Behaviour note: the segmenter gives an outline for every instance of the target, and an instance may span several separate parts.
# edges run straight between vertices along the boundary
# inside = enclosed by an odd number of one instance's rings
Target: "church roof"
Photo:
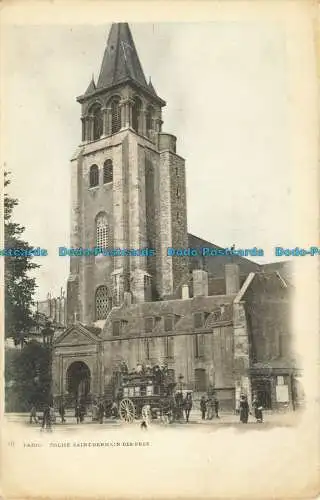
[[[97,84],[92,80],[85,94],[77,98],[78,102],[82,102],[86,96],[95,92],[100,93],[119,84],[124,83],[129,81],[152,96],[162,105],[166,104],[156,93],[151,81],[148,83],[145,77],[128,23],[112,23],[107,42],[101,66]]]
[[[106,88],[114,85],[128,79],[133,80],[147,89],[149,89],[136,49],[128,23],[113,23],[109,35],[105,51],[97,84],[97,89]]]

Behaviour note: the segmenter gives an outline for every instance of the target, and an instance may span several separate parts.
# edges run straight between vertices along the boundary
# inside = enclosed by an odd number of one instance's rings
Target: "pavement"
[[[178,427],[203,426],[207,427],[218,426],[244,426],[240,422],[239,415],[231,413],[221,413],[219,418],[214,418],[211,420],[201,420],[200,412],[194,411],[190,416],[188,424],[184,420],[170,424],[164,424],[157,420],[152,420],[152,425],[164,427]],[[295,425],[300,421],[301,411],[297,412],[289,411],[284,413],[276,412],[270,412],[264,411],[264,423],[256,423],[255,417],[250,414],[248,424],[259,428],[274,427],[290,427]],[[56,422],[52,425],[60,430],[71,428],[89,427],[93,428],[111,427],[109,428],[121,427],[131,425],[123,422],[118,419],[104,419],[102,424],[92,420],[90,416],[85,417],[84,422],[77,425],[73,412],[67,412],[65,417],[66,422],[62,424],[60,416],[56,416]],[[38,428],[40,424],[29,424],[29,413],[5,413],[5,419],[8,424],[18,423],[21,425]],[[132,425],[139,423],[138,419]]]

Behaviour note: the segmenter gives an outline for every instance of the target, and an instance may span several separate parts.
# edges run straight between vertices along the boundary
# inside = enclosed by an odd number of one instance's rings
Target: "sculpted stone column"
[[[112,111],[111,107],[107,107],[109,108],[106,108],[106,131],[107,129],[106,135],[108,135],[108,136],[112,134]]]
[[[121,100],[120,104],[122,111],[122,121],[121,119],[122,128],[127,128],[132,127],[132,106],[133,108],[134,101],[129,98],[128,98]]]
[[[84,142],[86,141],[86,119],[84,116],[82,117],[81,118],[82,129],[81,134],[81,141]]]
[[[103,107],[102,110],[103,127],[103,131],[102,133],[103,137],[109,135],[108,128],[108,123],[107,108],[105,107]]]
[[[143,136],[147,136],[146,122],[147,120],[147,111],[146,109],[142,109],[141,112],[141,133]]]
[[[94,140],[93,139],[93,131],[94,117],[93,115],[89,115],[88,118],[88,136],[87,140],[90,141]]]
[[[119,104],[120,111],[121,123],[121,129],[125,128],[126,124],[125,104],[125,103],[124,99],[123,101],[122,99]]]
[[[90,125],[88,116],[85,116],[81,118],[82,124],[82,142],[87,142],[91,139],[89,139],[90,135]]]

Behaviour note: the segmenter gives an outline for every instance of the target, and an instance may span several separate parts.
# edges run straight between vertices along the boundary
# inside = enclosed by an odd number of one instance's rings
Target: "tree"
[[[6,351],[5,375],[6,387],[6,411],[29,411],[31,406],[34,405],[39,409],[45,404],[51,402],[51,351],[50,346],[40,344],[36,341],[31,341],[20,350],[11,349]]]
[[[33,298],[36,287],[36,279],[29,276],[29,272],[39,267],[36,263],[32,262],[33,256],[5,256],[5,333],[6,337],[14,338],[15,346],[19,344],[23,345],[30,329],[34,324],[32,309],[34,303]],[[32,248],[21,236],[25,228],[19,224],[12,221],[12,214],[14,207],[18,205],[18,200],[10,197],[5,191],[4,200],[4,234],[5,248],[10,249],[31,250]],[[4,184],[5,188],[10,184],[9,173],[5,171],[4,178]]]

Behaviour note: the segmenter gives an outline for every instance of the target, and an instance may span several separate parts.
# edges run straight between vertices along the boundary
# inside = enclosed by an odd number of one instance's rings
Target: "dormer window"
[[[174,323],[173,317],[172,316],[168,316],[164,318],[164,331],[169,332],[173,331]]]
[[[114,321],[112,325],[112,330],[113,336],[120,336],[120,321]]]
[[[151,333],[153,331],[154,325],[154,318],[152,317],[148,317],[144,319],[145,325],[145,332],[147,333]]]
[[[197,329],[202,328],[204,325],[204,315],[202,312],[198,312],[193,314],[193,318],[194,328]]]

